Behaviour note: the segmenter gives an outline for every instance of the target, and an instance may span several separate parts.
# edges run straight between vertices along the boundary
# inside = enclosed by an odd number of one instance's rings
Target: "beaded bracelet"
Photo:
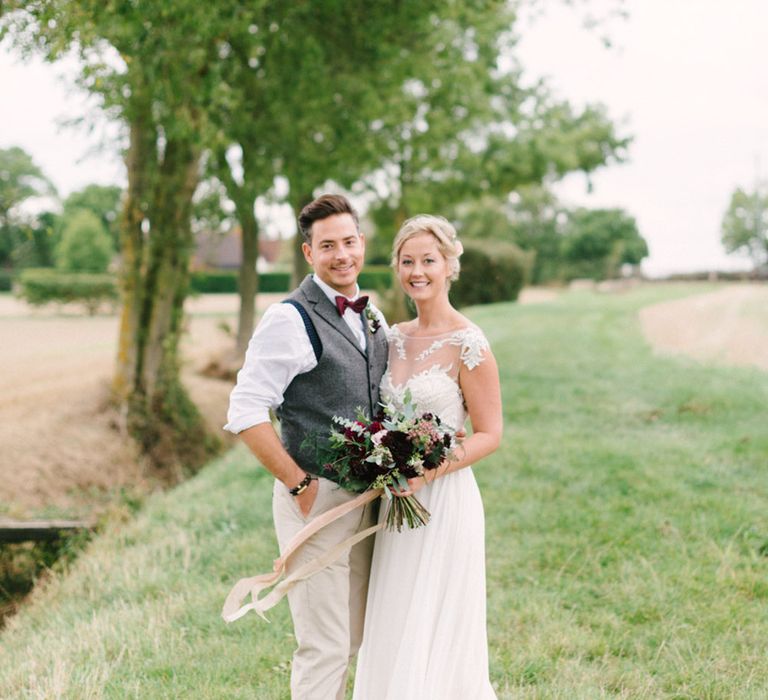
[[[289,490],[290,495],[297,496],[304,492],[308,487],[313,479],[318,478],[308,472],[305,477],[298,485],[293,488]]]

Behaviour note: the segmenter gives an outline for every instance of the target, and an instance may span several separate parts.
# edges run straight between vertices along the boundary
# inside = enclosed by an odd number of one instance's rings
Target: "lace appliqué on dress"
[[[470,326],[463,333],[461,348],[461,360],[470,371],[480,364],[485,358],[484,352],[489,348],[489,343],[480,329]]]
[[[436,340],[427,348],[421,352],[414,358],[414,362],[422,362],[429,356],[447,344],[461,347],[460,359],[467,368],[472,370],[484,360],[484,351],[489,348],[489,343],[480,329],[475,326],[468,326]],[[399,360],[407,360],[405,345],[406,337],[397,326],[391,326],[387,332],[387,339],[396,349]]]
[[[446,337],[435,341],[426,349],[416,356],[415,361],[419,362],[424,360],[431,354],[442,347],[447,344],[456,345],[461,345],[463,337],[464,329],[461,329]]]
[[[405,338],[398,328],[395,326],[391,326],[387,331],[387,339],[390,344],[394,344],[395,348],[396,348],[399,359],[404,360],[406,359],[405,342]]]
[[[489,346],[487,339],[479,328],[473,326],[469,326],[463,329],[458,330],[446,337],[435,341],[415,358],[417,362],[422,361],[446,344],[461,346],[461,361],[471,370],[484,360],[483,353]],[[403,344],[403,337],[399,333],[398,352],[401,358],[405,360]]]
[[[455,380],[450,377],[450,372],[452,368],[450,364],[444,367],[436,364],[420,372],[411,375],[406,381],[401,384],[395,384],[388,373],[386,379],[389,383],[391,389],[398,393],[403,393],[408,382],[415,381],[429,377],[446,376],[455,384]]]

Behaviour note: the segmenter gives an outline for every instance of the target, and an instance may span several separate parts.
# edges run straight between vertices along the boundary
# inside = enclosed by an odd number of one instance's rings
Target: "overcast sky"
[[[600,33],[583,29],[584,14],[550,1],[548,14],[524,27],[519,53],[531,79],[545,74],[559,95],[577,104],[600,101],[607,105],[610,116],[621,124],[621,132],[634,136],[628,163],[602,170],[592,177],[593,191],[587,194],[584,176],[571,176],[557,188],[562,199],[574,205],[622,207],[636,217],[641,232],[649,242],[650,255],[643,268],[651,275],[675,271],[743,267],[745,262],[725,255],[719,243],[720,222],[734,187],[752,187],[759,170],[764,179],[768,173],[768,12],[767,0],[630,0],[625,4],[631,16],[625,21],[612,21],[606,28],[615,46],[607,50],[599,39]],[[124,170],[115,148],[115,129],[97,120],[94,131],[60,126],[61,122],[80,116],[89,108],[86,99],[67,86],[66,69],[34,62],[22,64],[5,48],[0,51],[0,148],[18,144],[29,151],[63,196],[91,182],[124,184]],[[589,6],[598,12],[613,0],[592,0]]]
[[[616,47],[606,51],[595,32],[583,31],[578,12],[560,7],[525,32],[520,48],[523,63],[536,73],[548,75],[561,94],[577,103],[597,100],[606,104],[612,117],[626,124],[626,132],[634,136],[628,164],[600,170],[593,178],[593,193],[587,196],[584,177],[572,176],[557,190],[564,199],[591,207],[621,206],[635,216],[652,252],[644,267],[649,273],[662,274],[670,271],[743,266],[743,261],[725,256],[720,245],[720,221],[736,186],[753,187],[759,165],[764,179],[768,171],[768,5],[765,0],[632,0],[625,3],[630,15],[627,21],[612,22],[608,29]],[[606,6],[606,2],[594,1],[592,7]]]

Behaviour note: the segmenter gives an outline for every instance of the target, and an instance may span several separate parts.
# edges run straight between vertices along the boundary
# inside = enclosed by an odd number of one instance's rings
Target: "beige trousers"
[[[368,583],[374,538],[371,536],[354,546],[335,563],[306,580],[296,584],[287,595],[298,647],[294,653],[291,674],[291,700],[344,700],[349,662],[356,654],[362,639]],[[302,516],[298,505],[283,483],[276,480],[273,493],[273,514],[278,541],[281,551],[295,534],[315,517],[331,508],[354,498],[356,494],[345,491],[329,480],[320,478],[316,500],[308,516]],[[375,502],[354,511],[325,527],[304,544],[289,561],[287,573],[359,531],[376,524]]]

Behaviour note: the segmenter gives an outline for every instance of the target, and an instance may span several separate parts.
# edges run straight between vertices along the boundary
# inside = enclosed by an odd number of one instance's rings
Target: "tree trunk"
[[[237,354],[242,356],[245,352],[255,326],[255,310],[256,296],[258,292],[258,276],[256,268],[258,253],[258,225],[253,208],[253,199],[248,206],[238,206],[237,210],[242,232],[242,258],[239,273],[239,281],[238,286],[240,298],[240,304],[236,345]]]
[[[113,381],[113,392],[123,411],[123,419],[127,417],[128,402],[136,384],[139,346],[138,340],[142,305],[144,258],[144,234],[142,228],[146,218],[145,207],[150,188],[148,164],[155,160],[155,131],[147,115],[140,113],[130,124],[130,138],[126,158],[128,184],[120,228],[120,235],[122,264],[120,276],[122,304],[115,375]]]
[[[399,282],[395,271],[393,275],[392,289],[387,293],[382,301],[385,307],[385,314],[389,323],[391,324],[403,322],[414,318],[415,314],[412,303],[409,307],[409,302]],[[401,179],[401,196],[397,208],[394,213],[394,230],[398,231],[409,215],[405,197],[405,190],[406,184],[404,179]]]
[[[293,243],[293,260],[291,282],[291,288],[294,289],[299,286],[308,272],[309,268],[301,248],[304,239],[297,225],[297,233]],[[304,206],[313,200],[312,192],[310,188],[308,195],[306,192],[296,197],[290,196],[289,200],[293,209],[296,220]]]
[[[261,182],[264,178],[258,162],[253,163],[249,156],[259,145],[243,139],[240,143],[243,155],[243,179],[241,185],[235,180],[226,156],[226,148],[220,146],[214,153],[217,178],[223,183],[229,197],[233,201],[238,221],[241,228],[241,260],[238,279],[238,290],[240,299],[237,331],[235,347],[232,358],[233,366],[239,367],[255,326],[256,299],[259,283],[257,270],[259,227],[254,211],[255,200],[260,192],[267,189],[268,182]]]
[[[123,216],[121,236],[123,260],[121,280],[123,302],[116,372],[113,387],[128,430],[156,465],[164,469],[171,480],[178,480],[183,470],[194,469],[204,463],[217,447],[216,440],[207,433],[199,413],[182,386],[180,378],[179,342],[183,327],[183,305],[188,289],[188,267],[193,241],[189,223],[193,196],[198,180],[199,150],[190,140],[168,138],[161,159],[158,159],[156,133],[149,120],[137,118],[130,125],[130,141],[127,157],[129,187]]]
[[[299,231],[293,241],[293,261],[291,279],[291,288],[294,289],[299,286],[309,271],[309,267],[304,256],[301,245],[304,241],[303,237]]]

